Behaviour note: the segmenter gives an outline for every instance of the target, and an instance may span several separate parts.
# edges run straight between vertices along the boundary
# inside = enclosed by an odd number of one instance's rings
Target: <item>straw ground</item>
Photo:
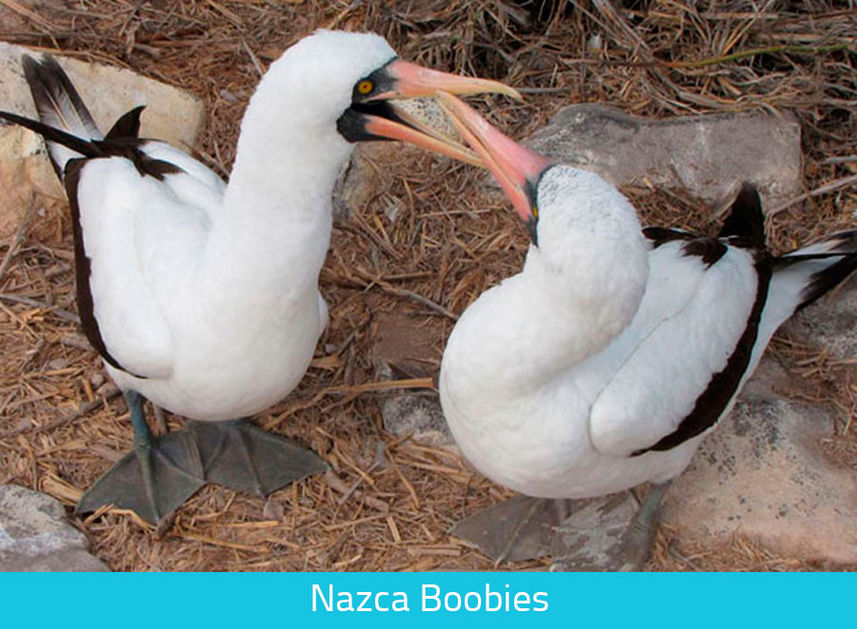
[[[404,58],[445,70],[500,79],[522,90],[525,103],[491,100],[493,120],[515,138],[525,137],[564,104],[600,101],[649,118],[752,109],[795,111],[803,126],[806,193],[768,221],[774,249],[787,249],[822,233],[852,225],[857,202],[856,4],[831,0],[750,2],[499,0],[339,2],[304,0],[195,0],[140,3],[127,0],[0,0],[0,38],[17,44],[124,67],[193,92],[205,101],[207,118],[197,155],[224,176],[230,169],[241,114],[262,70],[289,45],[320,26],[383,33]],[[475,169],[390,144],[367,149],[363,202],[337,216],[321,287],[331,307],[331,325],[319,345],[316,359],[295,393],[255,420],[316,450],[331,464],[332,472],[274,493],[267,501],[208,486],[179,510],[170,526],[158,531],[128,513],[110,511],[75,520],[92,540],[94,552],[116,570],[389,570],[492,569],[491,562],[446,534],[453,521],[509,494],[468,469],[454,454],[384,432],[380,410],[384,398],[408,387],[420,391],[430,386],[454,319],[479,293],[520,267],[527,238],[503,199]],[[64,199],[33,198],[27,222],[0,247],[0,480],[40,489],[70,505],[132,442],[124,406],[75,324],[71,231]],[[851,420],[857,404],[852,367],[782,334],[770,349],[802,384],[784,395],[813,399],[835,410],[828,451],[838,460],[857,467],[857,436]],[[661,526],[650,568],[684,570],[793,570],[819,568],[796,557],[779,556],[740,536],[713,549],[684,543],[679,532]],[[641,183],[625,190],[649,222],[699,229],[713,229],[709,208]],[[510,565],[512,569],[546,569],[546,560]],[[158,429],[179,427],[178,419],[166,415]],[[393,384],[380,365],[381,358],[393,363]]]

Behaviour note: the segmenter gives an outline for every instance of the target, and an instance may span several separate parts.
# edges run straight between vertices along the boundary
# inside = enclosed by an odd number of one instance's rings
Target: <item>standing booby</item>
[[[321,30],[290,47],[262,78],[243,117],[234,166],[228,185],[200,162],[166,143],[138,138],[141,107],[127,113],[103,136],[73,85],[54,59],[24,57],[22,64],[42,122],[3,112],[0,116],[42,134],[47,141],[51,161],[65,186],[72,210],[79,312],[84,330],[126,398],[135,433],[135,448],[105,474],[82,496],[76,511],[85,513],[108,503],[131,509],[147,520],[160,521],[208,480],[261,495],[327,467],[315,454],[239,419],[263,410],[287,396],[310,364],[318,338],[327,324],[327,307],[318,290],[318,278],[331,236],[331,189],[356,140],[401,139],[468,161],[479,161],[464,147],[439,139],[406,113],[399,114],[392,100],[434,95],[438,88],[462,94],[490,91],[514,94],[514,90],[496,82],[448,75],[399,60],[382,36]],[[192,421],[189,429],[153,438],[142,410],[142,397]]]
[[[727,414],[777,328],[793,314],[844,280],[857,268],[857,230],[833,234],[812,245],[775,258],[766,249],[761,201],[754,187],[744,184],[716,238],[668,228],[641,227],[635,208],[617,189],[595,174],[551,161],[505,137],[460,100],[445,95],[441,100],[458,130],[495,176],[528,229],[532,240],[522,271],[483,293],[461,316],[449,338],[442,361],[439,383],[443,412],[462,454],[484,475],[525,495],[542,498],[587,498],[601,496],[648,482],[653,485],[619,546],[617,566],[640,570],[650,551],[656,511],[667,484],[685,469],[702,438]],[[475,515],[470,530],[493,527],[497,522]],[[497,546],[508,552],[515,540],[510,538]],[[523,529],[527,515],[523,515],[511,537]]]

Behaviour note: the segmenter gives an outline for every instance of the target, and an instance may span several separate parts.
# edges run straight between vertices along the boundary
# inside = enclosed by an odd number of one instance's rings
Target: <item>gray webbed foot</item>
[[[641,571],[649,557],[657,523],[658,505],[669,483],[652,486],[644,502],[640,505],[629,491],[603,497],[579,500],[556,500],[538,499],[520,495],[470,516],[453,526],[452,534],[473,544],[498,564],[502,562],[532,559],[550,555],[554,558],[553,569],[563,571]]]
[[[189,430],[198,448],[205,480],[237,490],[254,493],[262,497],[290,483],[327,470],[327,464],[314,453],[290,440],[267,432],[244,420],[221,422],[189,422]]]
[[[156,438],[152,436],[143,416],[142,399],[136,392],[130,391],[124,394],[128,405],[135,434],[134,448],[97,480],[83,495],[76,506],[75,513],[92,512],[105,505],[132,510],[145,520],[155,523],[160,522],[170,514],[206,483],[202,476],[202,468],[195,442],[183,431]]]

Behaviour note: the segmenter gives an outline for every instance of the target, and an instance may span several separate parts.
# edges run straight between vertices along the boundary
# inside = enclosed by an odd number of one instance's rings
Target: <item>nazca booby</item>
[[[522,271],[485,292],[465,310],[450,335],[442,360],[439,382],[442,410],[463,456],[484,475],[525,495],[541,498],[593,498],[649,482],[652,487],[611,558],[612,568],[640,569],[649,555],[657,508],[668,483],[685,469],[701,440],[729,411],[777,328],[794,313],[846,279],[857,267],[857,230],[834,233],[809,246],[775,257],[766,250],[763,215],[757,190],[745,183],[718,235],[710,237],[670,228],[642,227],[633,205],[613,186],[594,173],[553,162],[512,141],[458,99],[442,94],[440,100],[459,132],[493,173],[529,230],[532,241]],[[536,506],[530,506],[509,534],[496,543],[498,561],[510,552]],[[473,532],[485,541],[484,530],[497,525],[497,511],[480,519],[478,513],[452,533]]]
[[[289,48],[261,79],[243,118],[234,166],[228,184],[200,162],[164,142],[137,138],[142,106],[124,114],[106,135],[101,133],[71,82],[53,58],[21,60],[42,122],[3,112],[0,116],[44,135],[54,168],[65,186],[72,210],[79,310],[84,330],[126,399],[135,432],[135,447],[83,495],[76,510],[84,513],[110,503],[133,510],[146,520],[160,521],[208,480],[261,495],[327,467],[315,454],[240,419],[263,410],[285,397],[305,373],[327,320],[327,307],[318,290],[318,278],[331,235],[331,189],[356,140],[401,139],[468,161],[478,162],[466,148],[442,137],[408,113],[398,111],[394,100],[434,95],[439,88],[461,94],[490,91],[516,95],[512,89],[497,82],[432,71],[401,60],[381,36],[320,30]],[[142,397],[191,420],[188,429],[153,438],[142,410]]]

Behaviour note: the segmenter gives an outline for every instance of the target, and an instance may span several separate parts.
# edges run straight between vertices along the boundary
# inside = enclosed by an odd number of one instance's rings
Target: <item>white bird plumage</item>
[[[130,160],[120,157],[92,160],[80,171],[77,196],[86,251],[91,260],[91,286],[95,317],[107,348],[123,369],[107,366],[120,388],[136,390],[155,403],[193,420],[218,421],[255,414],[286,396],[305,372],[326,322],[326,307],[316,284],[329,242],[332,186],[353,147],[336,130],[336,120],[351,103],[351,84],[396,56],[384,39],[377,36],[326,32],[298,43],[271,66],[254,93],[242,123],[235,163],[228,185],[203,165],[164,142],[146,141],[139,148],[147,156],[174,164],[183,171],[157,179],[140,175]]]
[[[443,412],[463,456],[489,478],[526,495],[544,498],[593,498],[646,483],[664,484],[685,469],[704,435],[732,409],[738,391],[757,365],[774,332],[792,314],[849,275],[857,266],[857,232],[843,232],[775,259],[765,250],[763,221],[758,194],[751,186],[743,186],[719,237],[705,237],[665,228],[642,228],[635,209],[619,191],[596,174],[553,163],[511,141],[456,98],[442,98],[457,127],[499,180],[534,237],[521,272],[483,293],[464,312],[450,335],[443,357],[439,382]]]
[[[585,498],[622,490],[647,481],[662,482],[678,474],[690,460],[699,436],[669,451],[630,456],[635,451],[651,446],[678,427],[713,374],[723,369],[745,327],[755,299],[758,281],[750,253],[733,247],[711,268],[698,257],[685,255],[681,239],[654,248],[645,238],[634,207],[599,176],[557,165],[545,174],[539,186],[539,246],[531,246],[522,272],[482,294],[463,314],[446,343],[439,384],[445,416],[465,457],[490,478],[528,495],[556,498]]]
[[[318,277],[330,241],[332,189],[357,140],[400,139],[471,162],[475,156],[456,142],[438,136],[415,117],[400,117],[393,100],[434,95],[439,88],[462,94],[489,91],[515,93],[497,82],[444,74],[399,60],[384,38],[374,34],[320,31],[296,43],[269,67],[254,93],[242,121],[234,165],[228,185],[206,166],[166,143],[137,138],[141,107],[127,113],[103,136],[68,78],[55,60],[24,57],[23,66],[39,112],[40,122],[2,111],[0,116],[44,135],[53,163],[67,190],[73,215],[79,308],[84,330],[127,400],[135,430],[135,449],[102,477],[80,500],[79,511],[113,503],[133,509],[148,519],[160,520],[207,480],[263,494],[326,466],[313,454],[237,419],[260,412],[285,397],[304,375],[327,321],[327,306],[318,289]],[[145,426],[140,395],[171,411],[202,423],[155,440]]]

